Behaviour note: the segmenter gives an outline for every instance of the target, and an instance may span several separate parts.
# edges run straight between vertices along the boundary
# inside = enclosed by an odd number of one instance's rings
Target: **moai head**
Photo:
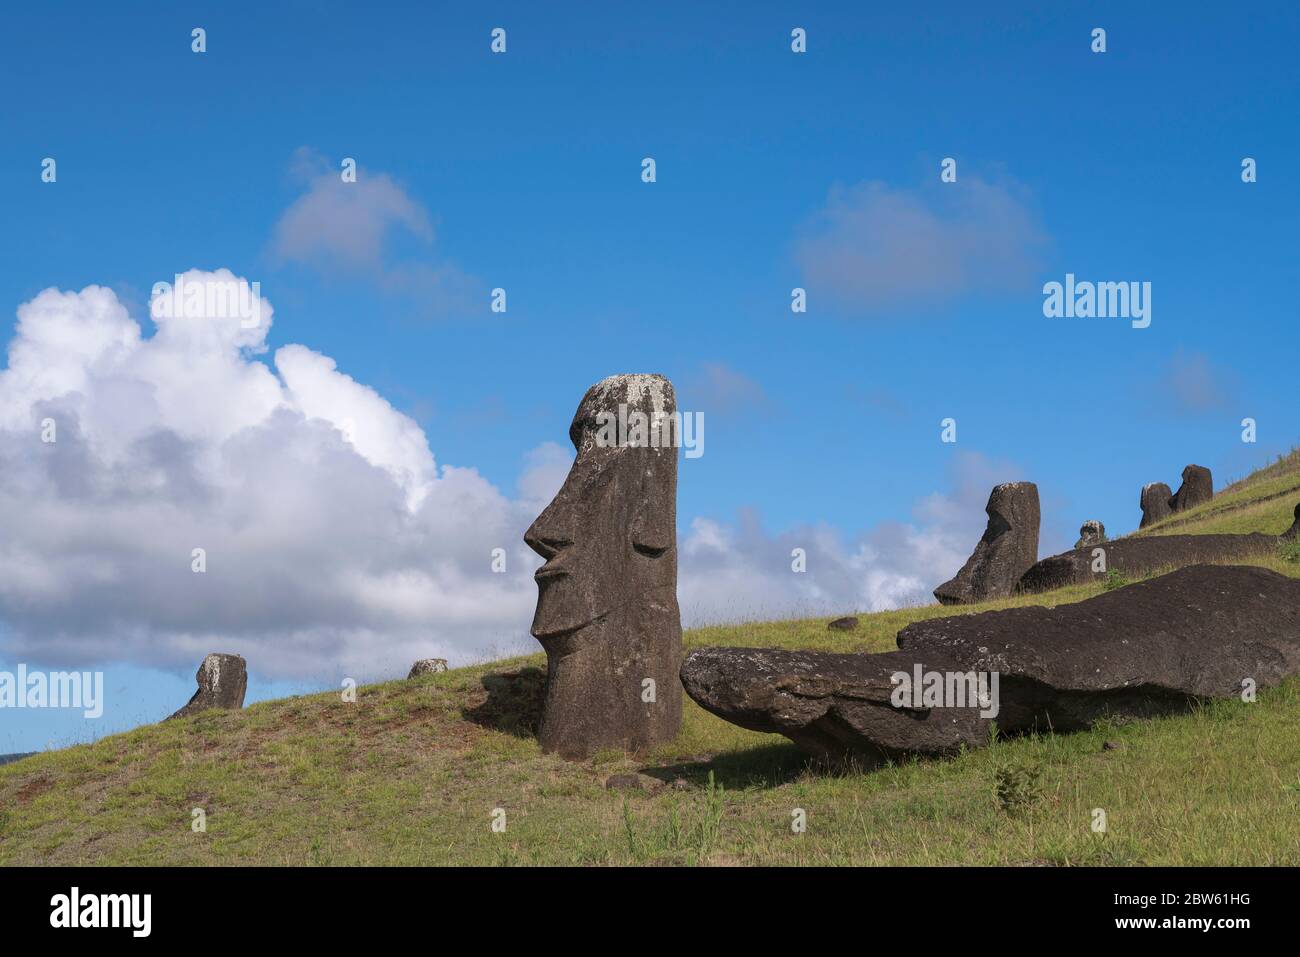
[[[1171,513],[1171,505],[1172,493],[1168,485],[1164,483],[1150,483],[1143,486],[1140,497],[1140,507],[1143,513],[1139,528],[1144,528],[1168,517]]]
[[[1003,597],[1012,593],[1020,578],[1037,560],[1040,519],[1039,494],[1033,482],[1012,482],[999,485],[992,490],[985,510],[988,517],[985,531],[970,557],[954,578],[934,590],[935,597],[943,604],[965,604]]]
[[[568,432],[578,454],[562,488],[525,534],[525,542],[547,561],[535,574],[540,594],[531,633],[543,643],[557,642],[616,610],[676,583],[675,517],[676,457],[674,424],[675,396],[671,382],[658,375],[622,375],[608,378],[590,388],[579,405]]]
[[[245,659],[238,655],[213,653],[206,656],[196,673],[198,688],[188,703],[170,717],[180,717],[212,708],[238,710],[242,708],[247,686],[247,671]]]
[[[677,677],[681,645],[680,618],[676,598],[676,481],[678,421],[672,383],[659,375],[619,375],[597,382],[583,397],[568,432],[578,454],[562,488],[525,534],[525,542],[547,561],[537,571],[538,601],[531,630],[548,654],[548,682],[539,738],[544,749],[579,758],[605,747],[634,750],[671,740],[681,723],[681,687]]]

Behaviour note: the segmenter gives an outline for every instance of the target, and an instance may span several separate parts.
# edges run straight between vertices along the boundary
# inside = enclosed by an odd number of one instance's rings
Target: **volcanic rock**
[[[1170,505],[1172,493],[1168,485],[1164,483],[1150,483],[1142,487],[1140,499],[1140,506],[1143,513],[1139,528],[1143,528],[1167,518],[1171,514]]]
[[[1102,717],[1123,719],[1184,712],[1203,699],[1239,697],[1247,678],[1262,689],[1300,671],[1300,581],[1258,567],[1197,565],[1080,602],[1054,608],[1026,607],[916,622],[898,633],[898,651],[875,654],[840,654],[760,648],[705,648],[689,654],[681,669],[686,692],[708,711],[750,730],[783,734],[809,753],[828,759],[852,755],[869,762],[915,755],[943,755],[988,744],[992,721],[1002,733],[1088,729]],[[936,701],[912,698],[906,691],[917,672],[940,675],[944,694]],[[980,676],[987,676],[987,698],[959,694]]]
[[[1080,548],[1043,559],[1031,567],[1020,580],[1017,590],[1034,593],[1104,578],[1113,570],[1128,578],[1138,578],[1192,564],[1238,559],[1270,553],[1276,549],[1276,537],[1257,533],[1244,535],[1221,534],[1213,535],[1155,535],[1117,539],[1099,545]]]
[[[213,708],[231,710],[238,710],[242,708],[247,686],[247,675],[245,658],[237,655],[213,653],[206,656],[196,674],[198,689],[186,705],[170,716],[169,720],[190,715]]]
[[[682,720],[682,690],[677,676],[681,660],[681,625],[676,593],[677,569],[675,506],[680,423],[671,382],[659,375],[617,375],[591,386],[581,401],[568,432],[578,454],[562,488],[525,534],[524,541],[547,561],[535,574],[539,596],[531,632],[548,654],[548,671],[539,740],[543,750],[571,758],[585,758],[602,749],[641,750],[673,740]]]
[[[447,659],[435,658],[417,660],[412,666],[408,674],[408,680],[424,674],[442,673],[448,671],[448,664]]]
[[[934,590],[935,597],[943,604],[967,604],[1009,595],[1022,575],[1037,559],[1040,517],[1038,489],[1033,482],[1015,482],[995,486],[985,508],[988,520],[985,532],[968,560],[955,577]]]
[[[1098,520],[1089,520],[1084,522],[1080,529],[1080,538],[1076,541],[1075,548],[1087,548],[1104,543],[1106,539],[1104,525]]]
[[[1182,512],[1213,499],[1213,484],[1211,472],[1208,468],[1192,464],[1185,467],[1182,473],[1182,483],[1179,489],[1170,500],[1169,505],[1172,512]]]
[[[657,792],[665,786],[665,782],[645,774],[637,773],[612,774],[605,782],[606,790],[640,791]]]
[[[836,619],[829,622],[827,626],[829,630],[848,631],[858,628],[859,620],[857,617],[849,616]]]
[[[1294,512],[1294,520],[1292,525],[1289,529],[1282,533],[1281,538],[1288,540],[1300,539],[1300,503],[1296,504]]]

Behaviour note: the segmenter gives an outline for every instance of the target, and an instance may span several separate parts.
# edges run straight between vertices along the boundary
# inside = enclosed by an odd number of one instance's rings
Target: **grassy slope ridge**
[[[785,738],[742,731],[687,703],[683,733],[676,743],[635,760],[617,753],[574,764],[540,754],[533,736],[545,659],[540,655],[360,688],[355,705],[332,692],[258,704],[237,713],[211,712],[0,766],[0,864],[566,864],[694,863],[877,864],[1300,864],[1300,679],[1261,694],[1258,703],[1218,702],[1187,716],[1101,728],[1084,734],[1019,738],[950,760],[914,762],[865,773],[813,769]],[[1300,459],[1294,454],[1223,491],[1212,503],[1142,534],[1269,531],[1286,529],[1300,488]],[[910,622],[955,611],[932,606],[863,616],[855,632],[829,632],[824,619],[703,628],[686,633],[687,645],[739,644],[865,652],[892,649],[896,632]],[[969,611],[1081,600],[1102,590],[1094,585],[973,606]],[[624,794],[604,787],[609,775],[634,770],[679,786]],[[1300,577],[1300,565],[1278,555],[1258,563]],[[193,808],[205,809],[207,832],[191,830]],[[1105,834],[1090,830],[1097,807],[1107,814]],[[806,814],[806,833],[790,828],[797,808]],[[999,780],[1021,800],[1004,802],[996,794]],[[490,828],[495,809],[505,811],[505,831]]]

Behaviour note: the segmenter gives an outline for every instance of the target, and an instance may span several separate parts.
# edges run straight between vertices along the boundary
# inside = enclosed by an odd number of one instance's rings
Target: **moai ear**
[[[675,511],[671,492],[664,487],[664,483],[648,480],[650,476],[643,474],[629,527],[629,534],[633,548],[638,553],[653,558],[663,557],[672,547],[675,540]]]

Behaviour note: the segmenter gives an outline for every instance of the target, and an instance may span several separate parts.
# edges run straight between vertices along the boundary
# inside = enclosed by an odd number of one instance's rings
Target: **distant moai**
[[[1178,491],[1171,498],[1169,504],[1170,510],[1175,513],[1185,511],[1212,499],[1213,495],[1213,484],[1211,472],[1208,468],[1191,464],[1185,467],[1182,473],[1182,483]]]
[[[1300,540],[1300,503],[1297,503],[1294,510],[1294,521],[1290,528],[1283,532],[1280,537],[1286,540]]]
[[[1021,576],[1037,561],[1040,521],[1039,493],[1033,482],[1013,482],[996,486],[992,491],[985,510],[988,515],[986,530],[968,560],[955,577],[934,590],[935,597],[943,604],[966,604],[1011,595]]]
[[[213,653],[205,657],[196,674],[198,689],[187,704],[167,719],[183,717],[213,708],[232,710],[242,709],[247,685],[247,672],[245,659],[237,655]]]
[[[419,659],[414,662],[407,676],[408,680],[427,674],[442,673],[448,671],[448,663],[446,659],[437,658]]]
[[[1173,493],[1167,484],[1156,482],[1143,486],[1140,498],[1140,506],[1143,513],[1139,528],[1143,528],[1167,518],[1171,513],[1170,503]]]
[[[1106,542],[1105,528],[1102,522],[1095,520],[1088,520],[1083,523],[1080,529],[1080,537],[1075,544],[1075,549],[1092,547]]]
[[[535,574],[539,596],[531,632],[548,654],[548,672],[539,738],[543,750],[571,758],[585,758],[602,749],[642,750],[674,739],[682,720],[682,689],[678,675],[683,651],[677,598],[676,503],[678,420],[673,386],[660,375],[616,375],[591,386],[581,401],[568,432],[578,454],[563,486],[525,534],[524,541],[547,561]]]

